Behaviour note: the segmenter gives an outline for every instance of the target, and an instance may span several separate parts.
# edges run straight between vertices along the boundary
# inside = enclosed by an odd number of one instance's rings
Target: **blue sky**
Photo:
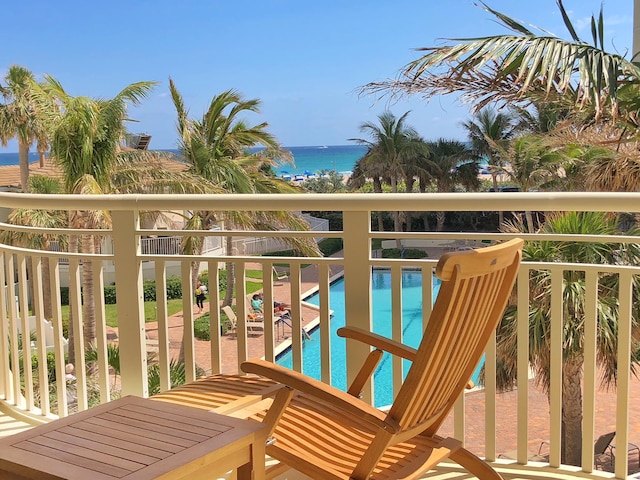
[[[388,105],[384,100],[358,96],[358,88],[367,83],[394,77],[401,67],[420,55],[413,48],[440,45],[443,38],[471,37],[507,33],[490,15],[469,0],[330,0],[313,2],[302,0],[223,0],[152,0],[93,2],[70,0],[24,0],[3,6],[0,34],[0,76],[4,76],[10,64],[26,66],[38,76],[47,73],[59,80],[69,94],[111,98],[126,85],[139,81],[160,82],[140,107],[132,108],[129,115],[139,122],[128,126],[131,132],[148,132],[153,136],[151,148],[176,148],[175,111],[168,93],[168,77],[174,80],[193,117],[201,117],[213,96],[227,89],[237,89],[246,99],[257,98],[262,101],[261,114],[245,118],[251,123],[268,122],[270,130],[284,146],[349,144],[348,138],[360,137],[359,124],[374,120],[386,107],[399,116],[411,109],[408,121],[425,139],[447,138],[466,139],[460,123],[470,118],[469,110],[452,96],[435,98],[428,102],[415,98]],[[563,37],[567,36],[555,0],[486,0],[490,7]],[[633,0],[604,0],[606,48],[623,54],[631,49]],[[582,39],[590,40],[589,16],[600,11],[601,2],[593,0],[565,0],[565,5]],[[17,144],[12,142],[0,152],[17,152]]]

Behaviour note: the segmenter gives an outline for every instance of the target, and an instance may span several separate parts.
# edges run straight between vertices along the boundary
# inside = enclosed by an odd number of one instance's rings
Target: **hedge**
[[[182,282],[180,277],[174,276],[167,279],[166,289],[167,291],[167,299],[178,299],[182,298]],[[156,301],[156,288],[155,281],[147,281],[143,282],[144,301]],[[116,289],[115,285],[109,285],[104,287],[104,292],[105,304],[116,304]],[[219,273],[219,290],[225,290],[227,283],[226,271],[222,269]],[[62,305],[69,305],[69,287],[61,287],[61,301]],[[200,277],[201,281],[208,286],[208,272],[203,272]]]

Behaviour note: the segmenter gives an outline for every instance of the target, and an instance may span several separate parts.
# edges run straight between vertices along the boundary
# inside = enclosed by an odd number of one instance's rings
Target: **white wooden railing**
[[[1,230],[45,234],[112,236],[113,254],[91,254],[44,251],[2,244],[0,250],[0,294],[0,397],[6,404],[41,417],[66,416],[71,405],[81,411],[91,406],[90,390],[99,392],[99,402],[107,402],[115,395],[148,395],[146,346],[142,288],[142,267],[152,265],[157,286],[158,356],[161,389],[170,389],[171,350],[169,343],[166,289],[168,262],[179,262],[183,293],[182,304],[184,333],[181,348],[186,366],[186,381],[197,378],[193,330],[194,313],[191,262],[203,262],[203,257],[157,252],[144,253],[140,238],[159,234],[181,238],[185,231],[139,229],[139,211],[238,210],[343,211],[344,231],[252,232],[253,236],[277,239],[292,237],[322,238],[341,237],[344,243],[343,256],[329,258],[225,256],[205,258],[210,287],[218,284],[219,267],[233,261],[237,273],[236,296],[242,299],[246,293],[244,278],[247,263],[260,263],[264,271],[270,273],[275,262],[288,264],[290,293],[292,300],[293,331],[301,331],[303,271],[309,264],[317,268],[320,305],[317,311],[322,355],[322,380],[330,383],[329,290],[332,267],[344,270],[347,324],[371,329],[371,268],[388,267],[392,271],[393,317],[401,322],[401,274],[403,268],[420,269],[423,273],[423,317],[426,322],[432,298],[432,269],[438,259],[400,260],[372,258],[371,240],[400,238],[408,244],[425,241],[436,243],[455,241],[467,244],[511,238],[505,234],[371,232],[371,211],[498,211],[508,205],[512,211],[571,211],[640,212],[640,194],[533,193],[493,194],[234,195],[203,196],[175,195],[67,196],[0,193],[0,204],[9,208],[111,211],[112,228],[103,230],[45,229],[0,225]],[[519,285],[528,285],[529,270],[548,269],[553,277],[551,288],[552,382],[550,396],[550,451],[548,469],[560,469],[562,321],[562,272],[575,269],[586,272],[588,299],[596,295],[598,273],[609,272],[619,275],[621,285],[615,429],[619,446],[633,440],[629,426],[630,412],[632,277],[640,274],[640,266],[548,264],[525,263],[521,269]],[[114,387],[107,360],[108,345],[103,295],[95,295],[97,365],[88,368],[84,352],[81,276],[89,264],[95,292],[103,292],[106,271],[112,266],[116,288],[121,375]],[[30,365],[30,360],[45,358],[46,342],[19,342],[18,329],[28,330],[29,315],[44,319],[44,286],[49,285],[53,294],[51,321],[54,331],[55,379],[65,378],[62,313],[60,283],[68,284],[74,347],[77,393],[70,403],[67,382],[59,381],[50,386],[45,361]],[[583,473],[592,472],[595,429],[596,356],[593,346],[596,328],[595,305],[586,309],[585,330]],[[496,435],[502,415],[496,413],[495,342],[487,350],[485,394],[485,458],[496,460]],[[517,460],[525,465],[531,443],[528,421],[528,381],[517,382]],[[519,322],[518,333],[518,379],[528,379],[528,289],[520,288],[517,293]],[[211,363],[199,366],[212,373],[222,371],[220,311],[211,309]],[[238,330],[235,355],[238,365],[249,356],[249,341],[244,325],[246,302],[237,302]],[[347,377],[351,379],[368,349],[350,342],[346,364]],[[614,241],[613,237],[547,236],[522,234],[527,239],[601,242]],[[260,354],[269,360],[275,359],[277,350],[275,330],[266,328]],[[454,435],[465,438],[464,396],[456,405]],[[301,371],[303,342],[300,335],[292,335],[293,367]],[[247,235],[246,231],[195,231],[188,234],[210,238]],[[616,454],[615,478],[627,477],[627,456],[622,448]],[[270,275],[263,276],[265,301],[272,301],[275,289]],[[394,389],[399,387],[402,376],[402,364],[394,365]],[[209,304],[216,305],[221,299],[217,288],[210,288]],[[635,243],[635,237],[615,237],[615,243]],[[401,323],[393,328],[393,337],[401,341]],[[60,269],[60,259],[68,259],[68,269]],[[367,389],[363,398],[371,401],[372,389]],[[35,337],[43,338],[44,332],[38,326]],[[45,260],[50,261],[46,277]]]

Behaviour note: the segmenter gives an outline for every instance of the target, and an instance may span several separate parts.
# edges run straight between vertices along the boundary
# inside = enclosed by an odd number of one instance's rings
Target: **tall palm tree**
[[[507,142],[513,136],[513,120],[510,115],[490,109],[486,108],[477,113],[474,119],[463,123],[463,127],[467,130],[468,136],[471,142],[472,149],[480,156],[485,158],[488,164],[489,170],[492,180],[494,192],[499,194],[498,180],[498,176],[500,172],[499,168],[503,166],[503,160],[496,149],[493,145],[497,143],[506,147]],[[501,210],[499,213],[499,224],[503,224],[504,215]]]
[[[459,184],[469,190],[478,190],[480,183],[477,175],[479,156],[463,142],[455,140],[441,138],[435,141],[427,142],[430,153],[424,159],[424,169],[429,172],[438,192],[442,193],[453,192]],[[435,231],[443,231],[446,212],[440,211],[436,213],[437,226]]]
[[[391,112],[386,111],[378,116],[378,124],[371,122],[363,122],[359,128],[362,133],[367,134],[368,139],[353,138],[348,140],[368,146],[367,161],[376,163],[385,171],[390,183],[392,192],[397,194],[399,181],[405,177],[410,164],[419,156],[425,154],[427,149],[424,141],[413,127],[407,125],[406,120],[410,112],[408,111],[398,118]],[[399,212],[394,212],[394,231],[401,231],[400,218]]]
[[[36,86],[36,82],[31,71],[19,65],[11,65],[4,79],[6,86],[0,85],[0,94],[5,98],[5,103],[0,105],[0,144],[6,147],[8,140],[16,137],[18,141],[20,173],[20,180],[23,191],[28,190],[29,168],[28,158],[30,145],[36,140],[42,163],[46,151],[48,135],[46,119],[49,112],[42,112],[43,108],[54,108],[54,102],[37,102],[34,97],[34,90]]]
[[[281,159],[290,160],[290,153],[283,151],[276,139],[265,129],[269,126],[265,122],[251,126],[240,116],[244,114],[258,112],[260,103],[258,99],[246,100],[236,91],[229,90],[213,97],[208,109],[200,120],[190,120],[182,97],[173,81],[169,79],[170,91],[178,118],[179,147],[184,159],[190,166],[190,172],[199,175],[217,187],[219,192],[234,193],[291,193],[302,192],[296,186],[268,174],[264,166],[273,166]],[[223,221],[229,231],[235,228],[258,228],[272,230],[283,228],[307,230],[309,226],[299,215],[287,212],[221,212],[195,211],[186,224],[185,229],[207,229],[216,221]],[[298,250],[313,255],[318,255],[319,251],[316,244],[305,239],[287,239],[288,243]],[[235,278],[233,262],[227,262],[227,288],[223,306],[230,305],[233,298]],[[201,238],[187,237],[182,247],[191,254],[201,253]],[[232,236],[227,238],[227,252],[233,254]],[[249,147],[262,146],[265,150],[250,154]],[[197,280],[197,265],[193,264],[193,284]]]
[[[127,105],[138,104],[152,89],[154,82],[139,82],[127,86],[112,99],[97,99],[70,96],[56,80],[47,76],[43,85],[42,94],[55,97],[62,107],[52,132],[51,153],[54,161],[61,171],[65,192],[81,194],[136,193],[157,193],[171,191],[182,193],[203,193],[212,191],[213,187],[208,182],[187,173],[167,172],[160,163],[157,152],[143,151],[123,151],[120,146],[125,134],[125,123],[127,119]],[[91,261],[84,259],[82,268],[84,337],[86,346],[95,341],[95,305]],[[69,211],[69,223],[72,228],[92,229],[111,227],[111,220],[108,212]],[[80,248],[84,253],[91,254],[99,252],[100,238],[90,235],[81,235]],[[69,249],[77,252],[77,242],[72,237]]]
[[[586,296],[585,273],[581,271],[566,271],[563,280],[563,336],[562,411],[563,415],[562,444],[563,463],[579,465],[581,461],[582,427],[582,402],[581,385],[583,366],[584,321]],[[640,260],[640,244],[588,243],[542,241],[525,243],[522,260],[537,262],[565,262],[575,264],[625,264],[636,265]],[[532,273],[529,284],[531,305],[529,315],[529,361],[535,372],[535,381],[549,393],[550,381],[550,303],[551,276],[549,270],[540,270]],[[617,274],[601,273],[598,278],[597,307],[597,361],[602,373],[601,382],[607,386],[616,382],[617,359],[618,300],[619,278]],[[540,232],[550,234],[613,235],[619,233],[616,217],[603,212],[559,212],[548,215]],[[507,389],[513,387],[516,378],[517,316],[514,306],[508,308],[498,331],[497,347],[500,371],[498,377],[502,388]],[[634,353],[640,346],[640,326],[637,307],[633,314],[632,340]],[[503,231],[515,232],[525,231],[524,224],[510,226]],[[634,295],[639,294],[640,282],[634,277]],[[634,229],[624,235],[639,235],[640,231]],[[634,371],[637,358],[632,365]]]
[[[374,193],[383,193],[383,185],[387,172],[383,163],[377,161],[370,147],[364,156],[356,161],[352,173],[347,182],[348,186],[353,189],[357,189],[363,187],[369,178],[372,179],[373,189]],[[378,231],[384,231],[383,212],[378,212],[377,216],[378,226]]]
[[[524,193],[542,188],[545,184],[560,176],[564,162],[571,150],[555,147],[547,142],[545,138],[528,133],[513,140],[507,149],[495,143],[494,146],[505,160],[506,165],[500,168],[501,172],[509,177]],[[530,211],[525,212],[528,230],[531,234],[534,230],[533,216]]]

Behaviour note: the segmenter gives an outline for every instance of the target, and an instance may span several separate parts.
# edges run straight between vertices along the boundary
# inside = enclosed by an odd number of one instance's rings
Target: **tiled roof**
[[[11,165],[7,166],[0,166],[0,188],[8,187],[21,188],[20,173],[20,169],[19,165]],[[49,158],[46,158],[44,167],[40,167],[39,161],[36,161],[29,164],[30,175],[42,175],[60,178],[61,174],[60,170],[53,164]]]
[[[20,170],[19,165],[10,165],[8,166],[0,166],[0,188],[12,188],[21,189]],[[61,171],[53,162],[50,157],[46,157],[44,166],[41,168],[38,160],[29,164],[30,175],[41,175],[58,178],[62,177]],[[178,172],[188,170],[188,165],[180,161],[157,157],[152,160],[160,163],[162,169],[173,172]]]

